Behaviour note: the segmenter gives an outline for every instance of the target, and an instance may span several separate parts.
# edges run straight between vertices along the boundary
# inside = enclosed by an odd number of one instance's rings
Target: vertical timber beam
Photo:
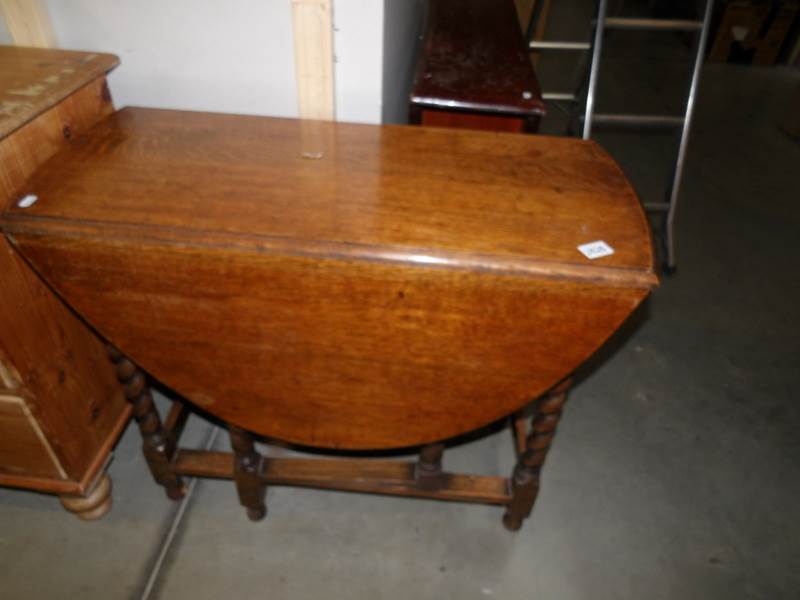
[[[56,46],[55,36],[49,16],[43,0],[0,0],[0,12],[4,18],[8,30],[16,46],[22,46],[46,48]]]
[[[335,116],[334,94],[332,0],[292,0],[295,64],[298,98],[299,117],[303,119],[326,120],[333,120]]]

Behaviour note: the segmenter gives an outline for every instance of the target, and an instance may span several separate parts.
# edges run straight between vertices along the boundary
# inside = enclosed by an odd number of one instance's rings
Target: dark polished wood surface
[[[126,108],[109,118],[42,167],[23,190],[40,198],[31,208],[12,207],[1,220],[6,234],[44,278],[101,333],[144,369],[209,412],[241,428],[288,441],[333,448],[381,448],[433,443],[476,428],[517,410],[558,383],[604,342],[656,284],[648,225],[635,194],[615,163],[595,144],[578,140],[410,127],[382,127]],[[600,239],[613,246],[615,254],[593,261],[584,258],[575,246]]]
[[[133,232],[132,228],[172,239],[214,238],[214,243],[306,255],[334,255],[383,261],[569,276],[584,279],[608,278],[641,286],[655,283],[648,223],[631,186],[616,163],[595,143],[548,136],[530,140],[523,136],[396,126],[375,126],[144,109],[122,109],[71,145],[70,150],[45,164],[19,193],[36,193],[41,200],[27,209],[13,207],[7,215],[8,227],[39,230],[70,227]],[[613,256],[590,262],[576,247],[602,238],[616,250]]]
[[[531,64],[528,50],[521,32],[513,0],[430,0],[424,41],[411,98],[412,105],[425,108],[472,110],[530,117],[543,116],[545,111],[538,83]]]

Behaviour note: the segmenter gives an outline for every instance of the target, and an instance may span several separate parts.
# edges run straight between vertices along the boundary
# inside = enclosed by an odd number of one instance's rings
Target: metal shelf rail
[[[532,39],[544,3],[540,0],[536,4],[531,16],[528,28],[528,41],[530,52],[555,51],[591,51],[591,59],[588,66],[588,82],[586,86],[582,134],[583,139],[589,139],[594,125],[630,126],[637,128],[680,128],[680,137],[672,171],[673,175],[667,188],[664,202],[645,203],[645,210],[665,213],[663,236],[665,273],[673,273],[676,267],[674,225],[684,167],[687,145],[691,128],[700,76],[713,8],[713,0],[706,0],[702,20],[662,19],[607,17],[608,0],[598,0],[596,19],[593,23],[592,42],[560,41],[545,41]],[[699,33],[695,43],[692,73],[685,108],[684,115],[644,115],[595,113],[595,106],[604,33],[609,29],[659,31],[682,31]],[[573,93],[555,92],[542,94],[543,100],[579,103],[585,95],[577,91]]]

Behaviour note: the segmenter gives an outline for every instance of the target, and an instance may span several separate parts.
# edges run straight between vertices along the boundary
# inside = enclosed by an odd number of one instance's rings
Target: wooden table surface
[[[432,108],[474,110],[532,117],[545,115],[545,109],[538,82],[530,61],[530,55],[521,31],[513,0],[431,0],[427,17],[425,40],[411,96],[412,105]]]
[[[289,247],[305,253],[337,253],[367,258],[441,264],[462,263],[486,269],[556,273],[591,279],[607,278],[646,286],[654,281],[648,222],[633,190],[615,162],[594,143],[546,136],[531,140],[512,135],[393,126],[385,127],[144,109],[123,109],[102,123],[60,155],[45,165],[20,193],[36,193],[40,201],[28,209],[15,208],[7,215],[21,226],[43,228],[74,225],[162,230],[169,227],[173,236],[217,235],[234,243],[248,243],[263,247]],[[615,249],[614,255],[590,262],[576,246],[603,239]]]
[[[126,108],[103,121],[43,166],[21,191],[39,197],[29,208],[14,207],[1,218],[7,236],[52,286],[100,332],[153,375],[219,418],[258,433],[313,446],[351,448],[397,447],[434,441],[469,431],[518,409],[566,377],[607,339],[656,284],[649,228],[635,193],[616,164],[595,143],[570,139],[412,127],[360,125]],[[612,255],[589,261],[576,246],[601,239],[615,249]]]
[[[76,91],[76,90],[108,72],[120,63],[116,56],[108,54],[11,46],[0,46],[0,138],[4,137]]]

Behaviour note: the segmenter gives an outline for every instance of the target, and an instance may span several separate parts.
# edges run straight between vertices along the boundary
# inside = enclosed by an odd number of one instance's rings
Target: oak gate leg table
[[[6,237],[50,286],[110,343],[109,353],[143,435],[145,456],[155,479],[173,499],[181,496],[183,475],[234,479],[240,500],[253,520],[264,517],[266,485],[293,485],[505,505],[504,525],[516,530],[530,512],[538,490],[540,470],[558,424],[571,373],[605,342],[657,284],[648,225],[635,193],[616,164],[592,141],[422,127],[378,126],[127,108],[112,114],[43,165],[19,191],[37,201],[13,206],[0,219]],[[445,441],[516,413],[539,397],[531,424],[518,441],[518,463],[511,478],[448,473],[441,469]],[[188,407],[179,401],[163,422],[153,406],[144,371],[229,426],[234,453],[194,451],[177,446]],[[417,463],[357,458],[266,458],[256,450],[255,436],[323,450],[421,449]]]

